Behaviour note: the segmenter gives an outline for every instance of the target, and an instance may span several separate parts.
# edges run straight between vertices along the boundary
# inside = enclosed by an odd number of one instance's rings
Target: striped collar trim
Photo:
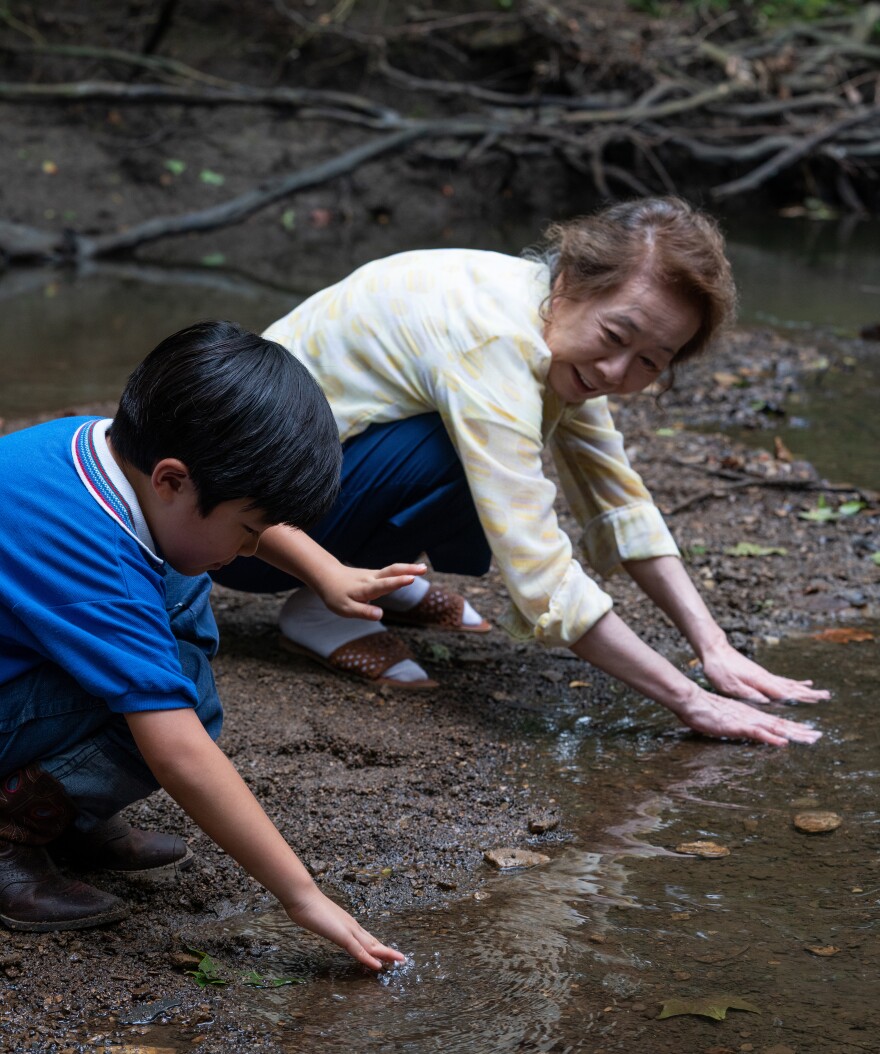
[[[112,423],[111,418],[84,423],[76,432],[72,441],[72,454],[77,473],[88,491],[102,509],[139,543],[153,561],[161,565],[164,561],[157,554],[155,545],[133,489],[113,457],[107,442],[106,433]]]

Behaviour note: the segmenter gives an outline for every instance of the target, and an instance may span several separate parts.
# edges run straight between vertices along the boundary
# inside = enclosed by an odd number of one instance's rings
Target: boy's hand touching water
[[[229,760],[212,741],[192,710],[147,711],[125,716],[140,751],[161,785],[206,833],[282,903],[289,917],[296,923],[336,943],[366,967],[379,971],[385,964],[404,960],[403,954],[381,944],[341,908],[320,892],[312,877],[273,824]]]
[[[288,916],[297,924],[337,944],[362,964],[372,970],[381,970],[386,964],[405,961],[405,956],[400,952],[384,945],[358,924],[355,919],[321,892],[317,887],[313,887],[304,897],[297,901],[283,905]]]

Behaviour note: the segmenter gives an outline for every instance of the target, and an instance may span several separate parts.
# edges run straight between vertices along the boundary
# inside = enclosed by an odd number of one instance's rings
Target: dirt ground
[[[410,631],[400,632],[442,686],[431,694],[379,692],[282,653],[276,643],[278,598],[253,598],[217,588],[214,598],[223,644],[214,668],[228,715],[221,743],[278,826],[325,888],[343,898],[377,935],[388,940],[383,911],[472,895],[485,876],[483,850],[500,846],[540,847],[565,838],[565,817],[550,793],[512,783],[511,773],[529,762],[531,743],[515,700],[552,701],[580,668],[568,653],[515,643],[498,630],[482,638]],[[824,524],[803,521],[798,513],[817,507],[816,471],[773,447],[772,420],[786,396],[805,382],[815,351],[768,332],[736,333],[712,359],[692,368],[659,404],[647,396],[618,407],[617,420],[713,611],[736,645],[749,652],[762,639],[876,616],[880,607],[880,570],[869,556],[880,548],[880,498],[869,492],[859,514]],[[195,853],[195,864],[176,886],[160,891],[135,889],[97,875],[93,881],[129,900],[132,914],[112,930],[35,936],[4,932],[0,944],[0,1015],[4,1050],[67,1052],[136,1041],[138,1027],[124,1021],[130,1006],[172,997],[177,1030],[212,1052],[277,1050],[272,1035],[234,991],[204,992],[188,976],[187,936],[205,921],[270,907],[270,898],[185,818],[163,793],[129,810],[138,826],[183,831]],[[66,108],[1,105],[0,216],[11,222],[99,231],[206,205],[246,189],[258,174],[284,172],[339,128],[296,125],[281,115],[241,108],[205,113],[171,107],[153,110],[147,121],[120,107],[73,104]],[[577,179],[557,165],[470,170],[464,176],[425,158],[367,166],[349,178],[268,209],[245,227],[161,244],[142,256],[183,263],[218,254],[260,278],[308,261],[309,281],[316,289],[344,256],[350,266],[379,254],[388,224],[413,232],[413,244],[460,243],[475,214],[482,225],[530,222],[582,207]],[[675,631],[628,582],[615,579],[610,585],[619,612],[644,639],[682,666],[690,659]],[[452,580],[487,617],[498,617],[507,602],[503,584],[495,572],[482,581]],[[767,426],[764,452],[746,448],[720,435],[686,430],[733,422]],[[739,558],[724,551],[742,541],[788,550],[784,555]],[[209,948],[259,970],[260,946]],[[838,339],[823,350],[837,363],[860,350]],[[18,57],[8,72],[27,78],[44,59]],[[530,820],[560,820],[551,834],[530,834]],[[603,701],[608,679],[591,671],[593,699]],[[222,175],[222,185],[198,178],[204,170]],[[831,503],[860,495],[829,491]],[[171,171],[168,159],[185,162],[185,170]],[[657,707],[658,729],[671,720]],[[601,807],[602,784],[591,790]]]
[[[550,793],[512,784],[511,772],[529,761],[530,739],[516,700],[552,703],[564,683],[584,673],[568,653],[515,643],[497,629],[485,637],[402,631],[442,687],[430,694],[383,692],[333,675],[277,649],[275,619],[278,597],[255,598],[217,588],[214,601],[224,643],[215,670],[228,715],[221,743],[279,827],[325,888],[338,894],[383,938],[393,940],[382,919],[387,910],[472,895],[486,875],[483,850],[504,845],[539,848],[565,838],[565,821]],[[680,430],[681,424],[752,419],[802,383],[815,348],[805,349],[769,333],[736,333],[712,359],[692,369],[659,404],[645,396],[620,406],[617,416],[635,461],[651,486],[719,622],[746,652],[762,639],[874,617],[880,608],[880,571],[869,556],[879,548],[880,504],[873,493],[859,514],[826,524],[803,521],[797,514],[817,506],[816,474],[809,465],[738,445],[721,435]],[[138,1028],[124,1022],[131,1005],[175,997],[174,1024],[185,1035],[206,1037],[205,1051],[273,1049],[273,1036],[233,990],[204,994],[188,975],[187,936],[207,920],[268,908],[271,899],[203,836],[162,793],[129,810],[135,824],[184,832],[196,854],[195,866],[172,889],[144,892],[98,875],[94,880],[129,900],[131,917],[107,931],[32,936],[5,932],[0,956],[0,1016],[8,1050],[73,1051],[86,1042],[131,1042]],[[610,582],[618,611],[652,645],[682,665],[690,659],[677,635],[628,582]],[[497,617],[506,604],[504,586],[494,572],[484,580],[453,580],[483,613]],[[260,946],[244,943],[207,949],[259,970]],[[741,541],[786,549],[786,555],[735,557],[725,551]],[[553,834],[530,834],[530,821],[549,817],[562,822]],[[591,670],[592,698],[600,704],[608,689],[607,679]],[[836,503],[857,494],[830,492],[827,500]],[[658,731],[670,720],[657,707]],[[858,349],[837,343],[840,356]],[[601,806],[603,786],[590,789]]]

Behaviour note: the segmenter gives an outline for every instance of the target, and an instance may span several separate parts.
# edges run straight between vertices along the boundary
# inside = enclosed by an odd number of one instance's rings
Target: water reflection
[[[3,355],[0,359],[0,416],[10,418],[106,401],[116,402],[128,373],[156,343],[175,330],[203,318],[227,318],[258,329],[296,303],[295,294],[241,278],[205,270],[168,270],[152,266],[97,265],[78,273],[46,269],[16,271],[0,278],[0,300],[3,306]]]
[[[708,1046],[869,1051],[880,1024],[880,949],[877,908],[880,898],[876,838],[880,728],[868,711],[880,688],[875,642],[838,647],[810,639],[784,642],[773,650],[773,666],[793,676],[806,666],[837,689],[834,701],[809,711],[827,734],[815,747],[782,749],[702,741],[655,718],[652,730],[640,703],[624,695],[590,722],[579,721],[564,701],[550,719],[529,779],[556,796],[573,834],[569,844],[541,847],[554,856],[547,867],[487,878],[478,896],[369,921],[378,932],[397,934],[409,961],[380,980],[365,976],[345,955],[292,927],[280,911],[212,922],[187,938],[197,947],[207,942],[221,959],[247,946],[260,949],[259,973],[306,976],[307,985],[248,993],[250,1011],[273,1026],[279,1050],[308,1054],[319,1051],[443,1051],[466,1054],[590,1051],[698,1051]],[[664,1000],[726,991],[756,1004],[763,1014],[712,1023],[695,1016],[655,1020]],[[845,820],[829,835],[806,835],[793,828],[792,814],[805,806],[836,810]],[[700,837],[729,847],[726,858],[707,860],[677,854],[675,845]],[[567,763],[560,772],[560,738]]]

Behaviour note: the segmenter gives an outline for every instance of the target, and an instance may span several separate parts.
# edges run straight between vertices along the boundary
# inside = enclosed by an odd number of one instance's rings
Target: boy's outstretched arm
[[[125,715],[135,742],[158,782],[206,833],[280,901],[291,920],[339,945],[357,960],[375,971],[386,963],[405,959],[401,953],[382,944],[318,889],[311,876],[262,809],[233,766],[205,731],[194,710],[184,709],[139,712]]]
[[[411,583],[416,576],[424,574],[426,569],[424,564],[397,563],[379,570],[356,568],[345,565],[302,531],[283,525],[276,525],[263,532],[256,555],[267,563],[300,579],[316,593],[331,611],[342,616],[380,620],[383,613],[381,608],[371,605],[370,601]]]

